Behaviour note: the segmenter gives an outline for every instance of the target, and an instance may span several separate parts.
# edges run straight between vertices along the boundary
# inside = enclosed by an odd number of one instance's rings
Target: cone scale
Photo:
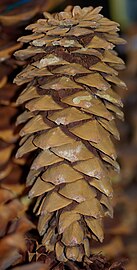
[[[101,7],[93,9],[92,7],[84,8],[68,6],[65,11],[55,14],[44,13],[44,19],[40,19],[36,23],[29,25],[26,29],[31,30],[32,34],[22,37],[18,40],[29,45],[25,49],[17,51],[14,55],[21,60],[29,59],[29,64],[14,78],[17,85],[25,84],[24,89],[18,98],[17,104],[24,104],[26,110],[17,119],[18,124],[25,123],[20,132],[21,137],[20,146],[17,153],[17,157],[21,157],[25,154],[34,151],[34,157],[27,180],[27,186],[31,187],[29,194],[31,198],[37,197],[34,213],[39,216],[38,225],[38,231],[43,237],[42,243],[46,248],[47,252],[55,251],[57,259],[64,262],[68,260],[82,261],[84,256],[90,256],[92,251],[90,246],[92,238],[103,242],[103,233],[102,220],[105,215],[113,216],[111,201],[113,194],[111,183],[112,172],[119,172],[119,166],[116,160],[117,156],[113,142],[113,137],[119,140],[119,133],[115,124],[115,116],[123,120],[122,104],[121,99],[115,91],[113,86],[118,85],[126,89],[125,83],[118,78],[118,70],[124,68],[124,62],[119,58],[114,50],[115,45],[125,43],[117,34],[118,24],[105,18],[100,13]]]

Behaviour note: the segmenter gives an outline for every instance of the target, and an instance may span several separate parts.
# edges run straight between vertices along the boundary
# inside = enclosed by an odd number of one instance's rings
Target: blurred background
[[[114,220],[106,219],[105,224],[105,240],[102,244],[93,242],[93,253],[100,253],[104,254],[111,259],[128,258],[127,265],[127,270],[137,270],[137,176],[137,0],[60,0],[15,0],[0,0],[0,91],[0,179],[2,187],[8,187],[22,198],[22,200],[27,206],[28,202],[24,190],[24,184],[30,162],[25,163],[27,158],[19,160],[15,160],[14,155],[16,151],[19,136],[18,130],[15,126],[15,120],[22,109],[15,105],[15,101],[21,88],[12,84],[12,80],[22,67],[22,63],[14,59],[12,55],[14,51],[22,46],[17,41],[18,37],[26,34],[24,30],[25,26],[38,18],[42,17],[42,11],[47,10],[53,12],[63,10],[67,5],[94,6],[102,6],[103,8],[101,13],[105,16],[120,23],[121,30],[120,35],[127,40],[127,44],[116,48],[119,54],[124,60],[127,66],[126,70],[120,72],[120,76],[126,83],[128,87],[128,91],[117,88],[115,90],[121,95],[124,105],[123,109],[125,116],[125,122],[117,121],[117,125],[120,131],[121,136],[121,140],[117,145],[118,158],[121,168],[120,176],[112,175],[112,179],[115,192],[114,202]]]

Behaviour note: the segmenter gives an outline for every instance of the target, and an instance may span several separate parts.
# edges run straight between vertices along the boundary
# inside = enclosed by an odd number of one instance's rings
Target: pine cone
[[[126,88],[125,83],[118,78],[118,70],[124,68],[124,63],[113,50],[115,44],[119,44],[124,41],[117,35],[118,24],[107,19],[99,14],[101,8],[81,8],[77,6],[68,8],[63,12],[52,15],[46,12],[44,13],[45,19],[41,19],[25,28],[33,31],[31,35],[21,37],[19,41],[30,44],[27,48],[16,52],[16,57],[22,60],[30,59],[30,64],[16,77],[15,82],[19,85],[29,83],[17,100],[17,104],[25,103],[26,111],[17,118],[17,123],[26,123],[19,134],[23,137],[16,157],[20,157],[29,152],[34,151],[35,158],[31,166],[27,181],[27,186],[32,186],[29,194],[31,198],[38,197],[33,211],[39,216],[38,227],[39,232],[43,237],[42,243],[50,253],[55,250],[58,261],[65,261],[69,260],[82,261],[84,255],[89,256],[91,252],[89,239],[94,238],[103,241],[102,218],[107,215],[113,217],[113,210],[111,204],[112,191],[111,182],[111,177],[114,171],[119,171],[119,166],[116,160],[116,152],[111,137],[119,138],[119,133],[114,122],[115,116],[123,120],[122,103],[120,98],[113,89],[113,84]]]
[[[10,190],[0,187],[0,222],[1,220],[0,227],[0,269],[3,270],[8,268],[9,270],[9,267],[17,262],[21,261],[22,259],[21,251],[25,252],[26,248],[24,234],[35,226],[24,216],[25,208],[21,203]]]

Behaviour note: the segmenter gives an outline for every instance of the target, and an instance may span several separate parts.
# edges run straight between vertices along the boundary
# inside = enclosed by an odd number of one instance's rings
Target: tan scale
[[[105,17],[102,17],[100,20],[100,24],[104,26],[108,26],[112,25],[115,26],[119,26],[119,23],[111,20]]]
[[[92,32],[92,30],[81,28],[83,27],[78,27],[78,26],[75,28],[73,28],[69,30],[66,34],[66,36],[76,36],[77,37],[89,34],[93,33]]]
[[[15,54],[14,54],[16,57],[22,59],[20,60],[25,60],[29,58],[30,57],[34,56],[36,54],[44,53],[44,50],[39,48],[36,48],[31,46],[26,49],[15,52]]]
[[[106,170],[105,172],[104,167],[102,162],[99,158],[95,157],[94,158],[86,160],[87,161],[79,161],[76,165],[72,166],[78,171],[88,176],[97,178],[98,179],[102,179],[100,178],[106,177]]]
[[[59,220],[59,234],[63,233],[67,227],[68,227],[75,221],[77,221],[81,219],[81,218],[80,214],[74,213],[70,211],[65,211],[61,213]]]
[[[40,60],[40,61],[33,62],[32,65],[33,65],[38,68],[40,69],[51,65],[59,65],[68,64],[68,62],[59,57],[58,57],[53,54],[47,54],[46,56],[41,59]]]
[[[25,43],[27,43],[31,41],[39,39],[45,36],[43,35],[45,34],[37,34],[34,33],[32,34],[20,37],[19,39],[18,37],[18,41]]]
[[[90,71],[82,66],[82,65],[74,63],[70,63],[70,64],[65,65],[55,68],[52,72],[55,74],[63,74],[75,76],[77,74],[90,73]]]
[[[52,237],[53,239],[55,234],[53,229],[49,228],[48,231],[44,236],[42,240],[42,244],[46,246],[47,252],[53,252],[54,250],[54,245],[53,242],[52,244],[50,240]]]
[[[66,144],[58,147],[52,148],[51,149],[52,152],[54,153],[58,156],[67,160],[71,162],[75,162],[81,160],[86,160],[90,158],[94,158],[94,154],[90,151],[88,149],[81,141],[74,141],[74,142],[70,144]]]
[[[53,153],[53,152],[48,149],[44,151],[41,151],[38,155],[34,160],[31,166],[31,169],[39,170],[37,169],[48,166],[59,162],[62,161],[62,158],[61,158]]]
[[[115,160],[117,157],[115,148],[113,143],[108,132],[106,132],[103,128],[101,133],[102,137],[101,137],[102,139],[96,143],[94,142],[90,142],[91,145],[95,147],[95,148],[100,150],[102,152],[109,156],[113,159]]]
[[[99,24],[95,21],[82,21],[80,22],[79,23],[80,28],[81,27],[85,27],[96,28],[98,25]]]
[[[26,184],[27,186],[31,186],[39,175],[40,174],[40,170],[37,170],[33,169],[32,171],[32,168],[29,172],[29,173],[26,180]]]
[[[93,74],[80,77],[81,78],[76,79],[76,83],[77,82],[84,84],[88,86],[97,88],[99,90],[106,90],[111,86],[106,82],[108,81],[104,80],[102,76],[98,73],[93,73]]]
[[[26,89],[24,89],[24,90],[18,98],[17,101],[17,105],[19,105],[27,101],[32,99],[40,97],[39,96],[39,94],[38,94],[36,86],[32,86],[34,85],[26,87]]]
[[[108,81],[113,83],[122,88],[127,89],[127,87],[125,83],[124,82],[114,75],[108,75],[104,77],[108,80]]]
[[[37,149],[37,148],[33,143],[34,136],[33,135],[29,137],[21,146],[18,150],[16,154],[16,157],[19,158],[28,153]]]
[[[44,130],[50,129],[50,126],[44,121],[42,116],[40,115],[38,115],[34,117],[26,123],[24,127],[22,128],[20,132],[20,136],[24,136],[25,135],[34,133],[39,131]]]
[[[65,109],[61,110],[51,113],[48,114],[47,118],[52,121],[56,123],[58,125],[62,124],[63,125],[68,125],[68,124],[84,120],[87,120],[91,118],[91,116],[84,112],[82,112],[74,107],[69,107],[67,108],[63,108]]]
[[[89,55],[94,56],[100,59],[100,60],[104,57],[102,55],[98,50],[92,49],[85,47],[86,48],[77,49],[79,50],[72,51],[72,54]]]
[[[38,222],[38,228],[40,235],[43,235],[46,231],[48,227],[48,224],[51,219],[53,215],[52,213],[48,213],[41,215]]]
[[[103,62],[118,64],[124,64],[124,61],[115,54],[113,53],[109,50],[105,50],[103,56],[103,60],[102,58]]]
[[[72,200],[66,198],[54,191],[52,192],[46,196],[46,197],[43,204],[41,211],[43,213],[51,212],[51,213],[60,209],[65,208],[63,207],[67,206],[72,203]],[[53,202],[54,201],[57,203],[53,204]]]
[[[104,216],[103,209],[101,206],[101,205],[97,199],[95,197],[94,199],[88,200],[85,201],[78,204],[72,211],[72,212],[82,214],[80,215],[86,216],[90,216],[95,218],[99,218],[99,219]],[[92,204],[92,208],[91,206]]]
[[[112,42],[112,43],[117,45],[122,44],[126,44],[126,42],[122,37],[121,39],[118,35],[106,34],[104,35],[107,40],[107,41]]]
[[[64,249],[64,245],[62,243],[58,242],[57,241],[55,248],[57,260],[58,260],[62,262],[66,262],[67,260],[66,256],[65,258]]]
[[[83,254],[81,254],[79,246],[74,246],[76,247],[67,247],[66,250],[66,256],[68,260],[77,261],[81,261]]]
[[[30,101],[26,103],[25,107],[32,112],[39,110],[44,111],[55,110],[62,109],[62,107],[58,104],[56,103],[52,97],[53,96],[45,95],[34,99],[33,99]]]
[[[89,44],[88,42],[87,48],[100,49],[113,49],[114,45],[101,38],[97,36],[94,36],[91,40]]]
[[[106,161],[107,162],[113,166],[117,172],[120,172],[120,167],[117,161],[112,159],[108,156],[103,153],[101,153],[101,156],[102,160]]]
[[[69,137],[62,131],[60,127],[56,127],[56,128],[53,129],[53,128],[48,131],[47,132],[46,134],[44,133],[35,137],[34,142],[35,145],[40,148],[44,150],[46,150],[50,148],[50,147],[54,147],[59,146],[64,144],[73,142],[75,140]]]
[[[54,189],[54,185],[53,185],[50,183],[44,181],[39,177],[38,177],[32,188],[29,192],[29,197],[31,198],[42,195],[43,194],[46,192],[50,192],[49,191]]]
[[[117,118],[118,118],[123,121],[124,119],[124,115],[123,111],[122,111],[117,107],[110,103],[106,101],[105,103],[107,108],[108,109],[116,114]]]
[[[99,180],[95,178],[91,178],[91,180],[89,182],[90,185],[94,187],[98,190],[110,197],[112,197],[113,191],[110,181],[108,177],[104,177],[106,178],[103,178]]]
[[[113,119],[113,115],[108,111],[101,100],[95,96],[93,96],[90,92],[86,91],[80,91],[76,93],[67,97],[61,99],[62,102],[72,106],[83,108],[81,109],[86,112],[94,115],[101,116],[107,119]]]
[[[105,214],[107,217],[107,215],[111,217],[113,217],[113,208],[111,204],[110,205],[110,200],[106,195],[102,194],[100,201],[102,205],[104,205],[107,209]]]
[[[104,236],[103,231],[103,227],[101,223],[101,221],[100,223],[97,219],[90,217],[86,217],[84,218],[87,224],[90,229],[100,241],[101,242],[103,242]]]
[[[66,34],[67,36],[67,32],[71,29],[69,28],[63,28],[57,27],[53,29],[52,29],[47,32],[47,35],[52,36],[56,35],[60,36],[64,36]]]
[[[45,68],[44,68],[40,70],[31,65],[29,65],[23,70],[25,71],[20,72],[16,78],[15,83],[18,83],[16,84],[21,85],[27,82],[29,82],[34,78],[38,76],[42,76],[40,77],[45,76],[43,77],[48,76],[53,74],[50,72]],[[28,73],[27,77],[25,76],[27,72],[27,75]]]
[[[74,182],[79,179],[83,177],[82,176],[79,172],[74,169],[69,165],[65,164],[61,164],[57,166],[50,167],[42,174],[41,178],[46,182],[50,182],[54,184],[54,185],[58,185],[63,183],[67,183]]]
[[[69,183],[62,188],[60,189],[59,194],[60,194],[67,198],[74,200],[79,203],[88,199],[94,198],[96,197],[96,193],[94,189],[89,187],[89,186],[85,179],[80,179],[75,182]]]
[[[102,25],[98,26],[95,30],[97,32],[102,32],[100,33],[105,32],[103,33],[114,31],[118,31],[119,29],[117,26],[113,25],[109,25],[104,27],[103,25],[101,26]]]
[[[81,226],[80,225],[78,221],[73,221],[75,222],[71,223],[69,227],[64,231],[62,241],[65,246],[73,246],[71,247],[76,246],[82,244],[84,236],[84,233]]]
[[[93,70],[103,72],[109,74],[113,74],[118,75],[118,72],[114,69],[112,68],[108,65],[102,62],[99,62],[94,65],[91,65],[90,70]]]
[[[59,38],[51,36],[46,36],[46,38],[44,34],[41,38],[33,40],[32,43],[34,46],[38,47],[42,47],[43,45],[50,46],[51,42],[55,42],[55,41],[59,40]]]
[[[29,111],[24,111],[23,113],[18,116],[16,122],[16,126],[22,123],[26,123],[25,122],[33,117],[33,113]]]
[[[54,79],[50,79],[50,81],[46,81],[48,82],[40,87],[43,89],[52,89],[57,91],[63,89],[73,89],[71,88],[77,89],[81,89],[82,87],[78,84],[73,81],[70,78],[63,76],[62,77]]]
[[[96,95],[103,99],[108,101],[114,104],[115,105],[122,107],[123,107],[123,104],[120,97],[119,96],[113,89],[109,88],[109,89],[103,92],[104,91],[100,91],[96,92]]]
[[[103,127],[112,134],[115,138],[115,139],[119,140],[120,139],[120,135],[118,129],[117,128],[114,120],[107,121],[106,119],[102,118],[101,117],[98,121],[101,125]]]
[[[103,130],[97,120],[90,120],[83,124],[69,129],[71,132],[82,139],[89,141],[91,141],[95,143],[101,142],[102,140],[102,132]],[[88,129],[88,134],[87,132]]]
[[[58,40],[54,41],[51,43],[49,43],[49,46],[53,45],[54,46],[61,46],[66,48],[71,47],[77,47],[81,48],[82,46],[79,42],[73,39],[70,39],[65,38]]]

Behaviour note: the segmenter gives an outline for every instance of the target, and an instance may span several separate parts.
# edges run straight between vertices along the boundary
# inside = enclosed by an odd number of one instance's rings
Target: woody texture
[[[64,12],[54,14],[44,13],[44,19],[40,19],[35,23],[25,28],[33,33],[22,37],[18,40],[25,44],[25,48],[15,52],[16,59],[29,62],[13,81],[18,85],[24,85],[24,89],[16,101],[18,105],[24,104],[25,110],[17,119],[17,124],[22,124],[20,146],[15,157],[19,158],[33,151],[34,158],[25,184],[30,188],[29,197],[36,200],[34,212],[38,217],[38,230],[42,238],[42,245],[45,246],[47,252],[55,251],[57,260],[64,262],[69,260],[81,262],[85,256],[89,257],[92,252],[92,238],[102,242],[104,237],[102,221],[105,216],[113,216],[112,198],[113,194],[111,180],[114,174],[119,172],[119,166],[116,160],[117,156],[113,142],[114,138],[119,140],[119,134],[115,122],[115,116],[123,120],[122,102],[114,87],[116,85],[126,89],[125,83],[118,78],[118,71],[124,68],[124,62],[117,55],[114,49],[115,45],[125,42],[118,35],[118,24],[103,17],[100,13],[101,7],[93,9],[93,7],[84,8],[68,6]]]

